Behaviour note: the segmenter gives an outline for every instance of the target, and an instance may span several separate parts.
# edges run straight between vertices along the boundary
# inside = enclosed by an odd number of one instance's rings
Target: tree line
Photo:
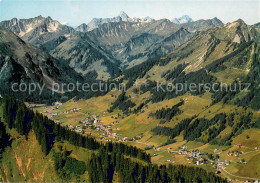
[[[184,104],[184,100],[181,100],[181,101],[172,107],[170,108],[166,108],[168,109],[163,108],[159,110],[158,109],[155,113],[151,113],[150,116],[153,116],[157,118],[155,119],[164,119],[168,121],[170,121],[173,117],[182,113],[182,111],[177,107],[179,107]]]
[[[53,156],[54,160],[54,167],[56,171],[60,178],[61,178],[64,180],[69,180],[73,177],[75,176],[77,177],[84,174],[87,169],[86,163],[82,161],[80,161],[69,156],[71,154],[69,154],[65,152],[54,152]]]
[[[170,138],[174,138],[179,135],[180,135],[181,132],[186,129],[191,122],[193,118],[186,118],[184,119],[176,125],[175,126],[174,128],[166,127],[162,126],[158,126],[154,128],[151,130],[154,135],[160,135],[169,136]]]
[[[235,119],[235,113],[228,114],[224,113],[220,113],[215,115],[212,119],[201,118],[197,118],[194,116],[191,118],[187,118],[183,120],[173,127],[157,126],[150,131],[155,135],[162,135],[170,137],[172,139],[179,135],[183,131],[183,135],[185,140],[189,141],[198,140],[207,143],[222,145],[231,145],[232,138],[242,133],[244,130],[249,129],[255,126],[256,122],[252,122],[252,113],[238,114],[236,115],[240,115],[238,122],[234,123]],[[228,126],[232,127],[231,133],[223,139],[219,139],[215,138]],[[199,139],[202,135],[204,131],[207,136],[205,141]]]
[[[131,101],[125,94],[126,94],[125,91],[121,91],[123,92],[118,96],[116,100],[113,104],[108,111],[109,112],[113,112],[113,110],[117,108],[117,107],[126,114],[127,114],[132,111],[128,110],[136,105],[136,104]]]
[[[167,80],[171,80],[169,79],[173,80],[178,77],[182,74],[186,74],[184,73],[183,72],[183,71],[188,64],[184,64],[186,63],[182,64],[176,65],[178,66],[174,68],[173,71],[169,70],[167,72],[162,74],[162,78],[163,77]]]
[[[117,151],[113,151],[109,153],[104,149],[101,149],[98,154],[93,154],[89,166],[89,173],[91,182],[111,182],[115,181],[122,182],[143,182],[141,183],[150,182],[212,182],[226,182],[226,180],[217,176],[213,173],[207,172],[205,169],[184,166],[180,165],[175,166],[171,165],[168,166],[164,165],[159,166],[154,164],[148,163],[141,163],[130,158]]]
[[[201,136],[203,131],[207,130],[209,127],[217,123],[218,122],[223,120],[225,124],[226,120],[224,119],[226,118],[226,114],[224,113],[218,113],[220,114],[216,114],[211,120],[209,120],[205,118],[199,118],[195,119],[187,128],[185,128],[183,135],[184,133],[184,139],[190,141],[195,140]]]
[[[2,121],[1,120],[0,118],[0,156],[1,154],[4,150],[5,148],[11,144],[10,136],[6,131],[6,127]]]

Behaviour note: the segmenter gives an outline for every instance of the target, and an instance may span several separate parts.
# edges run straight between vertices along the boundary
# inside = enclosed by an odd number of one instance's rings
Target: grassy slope
[[[13,141],[11,147],[7,147],[5,151],[2,155],[0,166],[0,179],[5,182],[21,182],[25,181],[34,182],[64,182],[57,174],[54,167],[54,161],[52,157],[55,150],[56,152],[65,151],[69,151],[73,152],[70,155],[71,157],[84,162],[89,162],[92,153],[96,153],[95,152],[83,148],[77,147],[66,142],[56,142],[52,151],[46,156],[41,150],[41,146],[39,145],[33,132],[30,132],[27,141],[24,136],[19,135],[15,130],[8,130],[12,137]],[[84,174],[77,178],[73,176],[70,181],[88,181],[89,179],[87,170]]]
[[[162,125],[172,127],[184,118],[197,114],[199,118],[204,117],[210,119],[216,114],[223,112],[228,114],[234,112],[245,113],[244,109],[231,105],[224,105],[220,102],[212,106],[209,105],[211,101],[209,92],[201,96],[193,96],[187,95],[169,100],[166,100],[156,104],[148,103],[148,108],[145,107],[143,113],[133,114],[127,117],[126,116],[118,119],[111,118],[115,113],[110,114],[108,113],[104,113],[108,107],[101,107],[104,101],[105,101],[105,105],[112,103],[114,99],[113,97],[103,96],[92,99],[86,101],[82,100],[77,104],[80,106],[92,106],[93,109],[85,107],[82,111],[87,111],[93,114],[103,114],[102,121],[105,124],[109,124],[105,119],[110,119],[109,123],[114,121],[119,121],[119,124],[112,127],[115,132],[119,133],[122,137],[126,136],[131,137],[138,135],[143,134],[143,138],[136,142],[127,142],[127,144],[136,146],[143,149],[149,145],[159,146],[163,143],[167,141],[168,137],[160,136],[155,136],[149,131],[157,125],[160,121],[149,117],[149,114],[163,107],[170,107],[177,103],[181,98],[186,99],[185,104],[180,107],[184,112],[176,117],[175,117],[168,123]],[[220,154],[220,159],[223,160],[227,159],[233,162],[225,169],[233,174],[243,176],[257,177],[259,176],[254,176],[259,169],[253,164],[257,162],[260,163],[259,156],[257,152],[248,153],[241,156],[243,158],[249,163],[241,165],[240,163],[236,163],[239,158],[229,157],[228,158],[227,153],[237,148],[235,144],[240,143],[244,144],[241,148],[246,152],[251,148],[253,149],[257,146],[260,146],[258,136],[259,138],[260,129],[251,129],[245,131],[234,139],[231,147],[206,144],[199,142],[192,141],[190,142],[183,141],[182,134],[174,139],[178,142],[162,147],[162,151],[148,150],[152,155],[155,153],[159,155],[152,157],[152,161],[159,164],[167,163],[166,160],[170,159],[173,164],[182,164],[194,166],[190,161],[187,161],[185,156],[176,154],[168,153],[166,148],[170,147],[174,150],[178,150],[179,147],[183,145],[187,145],[189,150],[201,149],[200,151],[214,154],[214,149],[222,150],[224,151]],[[64,105],[58,110],[64,110],[68,106],[70,108],[76,106],[76,102],[70,101]],[[256,111],[247,108],[247,112],[254,112],[253,120],[259,119],[260,114]],[[220,135],[223,139],[226,133],[230,133],[232,129],[227,127]],[[210,164],[202,165],[202,167],[210,171],[215,171]],[[235,178],[222,172],[222,175],[233,179]],[[135,98],[136,103],[140,102],[143,98]],[[249,167],[254,167],[254,171]],[[247,134],[250,138],[246,139]],[[122,113],[117,110],[116,113]],[[71,119],[75,114],[72,114]],[[94,107],[99,105],[100,107]],[[238,179],[239,180],[245,180],[243,179]]]
[[[27,181],[36,182],[51,181],[55,181],[59,180],[59,179],[55,172],[53,165],[53,161],[50,153],[47,157],[42,153],[41,148],[36,139],[34,133],[30,132],[27,142],[24,136],[20,136],[14,129],[11,132],[13,139],[12,147],[8,147],[2,155],[3,157],[1,161],[1,179],[5,182]]]

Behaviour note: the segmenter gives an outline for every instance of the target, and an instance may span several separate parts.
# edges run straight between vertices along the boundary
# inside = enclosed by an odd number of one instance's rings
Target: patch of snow
[[[172,22],[177,24],[181,24],[186,23],[193,22],[192,18],[187,15],[183,15],[182,17],[176,18],[173,19]]]
[[[144,23],[150,23],[155,21],[156,20],[149,17],[142,18],[138,18],[134,17],[135,18],[131,18],[124,12],[119,12],[121,13],[117,16],[112,18],[95,18],[90,21],[87,25],[88,27],[88,31],[90,31],[94,29],[99,27],[101,25],[105,23],[115,22],[119,22],[123,21],[127,22]]]

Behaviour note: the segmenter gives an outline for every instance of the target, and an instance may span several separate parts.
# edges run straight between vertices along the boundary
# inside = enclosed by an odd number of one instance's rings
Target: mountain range
[[[87,32],[99,27],[100,26],[105,23],[118,22],[124,21],[125,22],[131,22],[144,24],[147,23],[152,23],[156,21],[155,19],[151,18],[148,16],[144,18],[139,18],[133,17],[135,18],[130,18],[126,13],[122,11],[118,16],[111,18],[95,18],[93,19],[87,24],[84,23],[77,27],[76,30],[79,31],[83,32]],[[178,24],[188,23],[193,22],[192,17],[191,19],[188,15],[184,15],[179,18],[175,18],[171,20],[173,23]]]
[[[95,22],[99,22],[95,27],[90,28],[93,30],[88,30],[91,26],[83,24],[75,29],[66,25],[60,23],[50,17],[44,17],[40,16],[28,19],[15,19],[0,22],[0,26],[7,28],[21,38],[25,43],[36,47],[43,51],[47,55],[57,60],[75,71],[87,79],[95,80],[93,79],[105,80],[116,77],[126,70],[145,62],[153,58],[165,56],[201,33],[215,27],[220,27],[224,25],[220,20],[216,18],[205,20],[192,21],[190,17],[186,15],[179,18],[178,24],[166,19],[156,20],[148,18],[144,19],[134,18],[130,18],[126,13],[121,12],[119,16],[113,18],[99,19],[93,19],[89,24]],[[237,36],[234,38],[236,42],[241,42],[245,39],[249,39],[246,33],[239,34],[237,29]]]
[[[200,31],[205,30],[211,27],[223,25],[221,21],[216,18],[209,20],[202,20],[191,22],[193,20],[182,21],[183,24],[176,24],[166,19],[156,20],[147,17],[143,19],[137,18],[130,18],[126,13],[121,12],[119,16],[113,18],[99,19],[93,19],[88,25],[83,24],[74,29],[48,17],[39,16],[31,19],[23,19],[19,20],[15,18],[9,21],[4,21],[0,22],[0,26],[10,29],[12,31],[25,41],[44,50],[56,58],[62,60],[75,69],[76,72],[86,75],[89,73],[99,79],[107,79],[113,77],[125,69],[141,63],[155,56],[162,56],[172,51],[195,35]],[[95,55],[85,55],[91,49]],[[84,55],[74,54],[77,52],[80,52]],[[188,18],[188,15],[181,18],[182,19]]]
[[[130,18],[126,13],[122,11],[118,16],[111,18],[95,18],[93,19],[87,24],[84,23],[80,25],[80,26],[75,29],[79,31],[87,32],[99,27],[100,26],[105,23],[118,22],[123,22],[121,21],[127,22],[144,23],[151,23],[155,21],[155,19],[153,19],[147,16],[148,17],[142,18]]]

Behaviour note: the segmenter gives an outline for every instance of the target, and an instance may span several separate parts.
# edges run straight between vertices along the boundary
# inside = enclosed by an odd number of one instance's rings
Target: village
[[[96,136],[100,141],[123,142],[133,142],[142,143],[138,141],[142,138],[142,135],[139,135],[133,138],[130,138],[126,136],[122,136],[119,134],[113,131],[113,126],[119,124],[119,122],[115,120],[116,121],[109,123],[111,124],[104,125],[97,114],[85,113],[86,117],[79,120],[75,120],[74,124],[64,124],[68,129],[76,131],[78,133]],[[160,151],[165,151],[169,153],[169,154],[184,155],[186,160],[189,164],[193,164],[198,166],[202,165],[207,164],[216,170],[215,173],[218,174],[225,170],[227,166],[233,163],[227,159],[221,160],[219,155],[223,153],[223,150],[214,149],[213,154],[209,154],[206,152],[202,152],[198,149],[194,150],[188,150],[188,147],[186,145],[180,146],[178,150],[173,150],[169,146],[166,150],[161,147],[148,146],[150,145],[146,143],[147,147],[145,150],[153,149],[155,153],[152,154],[153,157],[156,157]],[[57,112],[57,111],[62,104],[61,102],[56,102],[51,106],[45,107],[45,109],[42,113],[57,123],[62,124],[61,120],[59,118],[61,114],[80,113],[82,108],[72,108],[61,113]],[[244,159],[239,157],[241,155],[245,153],[242,151],[235,150],[230,152],[226,152],[228,157],[232,157],[232,156],[236,157],[237,162],[243,164],[248,163]],[[175,163],[174,159],[169,158],[164,162],[169,163]],[[239,148],[243,145],[241,144],[235,145]],[[255,147],[256,151],[260,149],[259,147]],[[119,130],[119,128],[114,128],[114,130]]]
[[[135,141],[142,138],[142,136],[138,136],[134,138],[122,137],[120,137],[120,134],[113,132],[112,127],[113,126],[119,123],[118,121],[111,122],[110,124],[104,125],[100,119],[99,119],[98,115],[89,113],[84,113],[85,117],[79,120],[75,120],[72,125],[68,123],[64,124],[64,126],[71,130],[73,130],[77,132],[78,133],[90,135],[97,135],[99,140],[105,141],[120,142],[131,141]],[[63,112],[57,112],[57,111],[62,104],[61,102],[56,102],[51,106],[45,106],[43,111],[40,112],[45,115],[50,119],[57,123],[63,125],[63,123],[59,118],[61,115],[66,114],[75,113],[79,113],[81,112],[81,108],[74,108],[67,110]],[[35,106],[28,106],[32,108]],[[116,128],[117,131],[120,128]],[[103,112],[104,114],[107,112]]]
[[[179,146],[179,150],[173,150],[169,147],[167,148],[167,152],[170,153],[175,153],[180,155],[184,155],[186,156],[186,160],[190,163],[192,163],[196,165],[201,165],[205,164],[209,162],[210,163],[212,167],[216,169],[216,173],[220,173],[220,170],[224,169],[225,167],[231,163],[229,160],[225,160],[223,161],[219,159],[219,154],[221,154],[223,152],[216,149],[214,151],[215,157],[211,154],[209,154],[205,152],[201,152],[201,151],[197,149],[195,150],[189,151],[187,146],[185,145],[180,147]],[[158,151],[162,151],[162,149],[160,148],[153,147],[154,150]],[[176,161],[171,161],[171,159],[167,159],[166,162],[176,163],[174,162]],[[154,156],[156,156],[159,154],[155,153],[154,152]],[[245,161],[244,163],[246,163]]]

